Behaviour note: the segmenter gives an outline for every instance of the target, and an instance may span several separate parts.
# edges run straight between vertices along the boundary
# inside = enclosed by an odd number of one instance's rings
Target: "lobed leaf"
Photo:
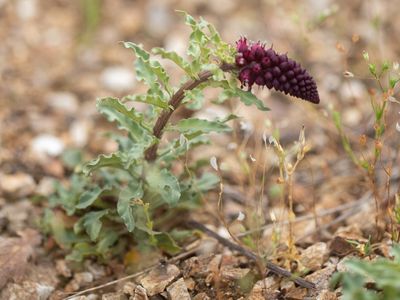
[[[222,121],[210,121],[203,119],[193,118],[184,119],[179,121],[173,128],[173,129],[177,130],[182,133],[187,134],[201,133],[220,132],[226,132],[231,131],[231,128]]]
[[[119,128],[126,130],[130,133],[135,140],[140,141],[151,135],[151,130],[143,125],[143,115],[137,112],[133,108],[129,110],[124,104],[120,102],[117,98],[108,97],[101,99],[97,102],[97,107],[100,113],[104,114],[107,117],[109,121],[117,121]]]
[[[169,77],[164,69],[158,61],[154,60],[150,60],[150,54],[146,51],[139,45],[132,42],[124,42],[125,48],[131,49],[136,53],[137,59],[135,62],[136,71],[138,80],[143,81],[155,91],[158,95],[162,97],[163,95],[161,91],[160,84],[164,87],[167,93],[171,96],[173,91],[169,85]]]
[[[173,62],[183,70],[185,71],[185,73],[191,77],[195,77],[191,70],[190,63],[180,56],[174,51],[168,51],[162,48],[158,47],[152,49],[152,52],[157,55],[160,55],[162,58],[170,60]]]

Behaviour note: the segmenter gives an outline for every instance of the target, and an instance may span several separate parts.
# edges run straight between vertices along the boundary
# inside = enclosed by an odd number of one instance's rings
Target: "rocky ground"
[[[364,245],[371,239],[379,254],[387,256],[390,239],[385,235],[375,239],[373,198],[364,173],[353,166],[343,150],[331,114],[333,108],[342,112],[343,122],[353,143],[357,144],[359,135],[371,129],[373,122],[367,90],[374,84],[368,78],[368,68],[361,55],[366,48],[371,59],[396,61],[400,52],[400,45],[395,41],[400,33],[400,21],[391,1],[351,1],[309,0],[295,1],[255,0],[248,1],[162,0],[71,1],[67,0],[0,0],[0,299],[9,299],[156,299],[338,299],[341,290],[328,290],[328,284],[333,272],[345,270],[343,262],[350,257],[363,255],[361,248],[348,244]],[[273,150],[255,146],[265,131],[270,135],[275,128],[279,129],[283,145],[290,147],[296,140],[303,125],[306,129],[306,138],[312,149],[296,173],[294,185],[295,214],[294,231],[297,250],[296,259],[289,257],[283,244],[271,251],[271,261],[296,273],[308,270],[303,277],[317,286],[316,290],[305,288],[268,271],[263,278],[259,277],[257,264],[243,254],[223,245],[205,234],[176,257],[150,257],[145,264],[139,264],[141,258],[132,253],[105,263],[89,260],[80,265],[64,260],[65,253],[37,228],[47,200],[53,189],[53,179],[66,182],[72,171],[65,151],[79,150],[85,158],[113,151],[116,145],[103,134],[113,128],[96,112],[95,99],[106,95],[121,96],[143,90],[132,70],[133,54],[121,46],[120,41],[141,42],[148,49],[158,45],[184,54],[189,32],[175,9],[185,10],[195,16],[202,16],[217,27],[226,41],[233,43],[243,34],[254,40],[264,40],[280,52],[286,52],[304,64],[317,81],[322,104],[316,106],[264,90],[255,91],[273,111],[266,114],[251,107],[220,108],[210,103],[198,116],[226,114],[232,110],[243,117],[238,129],[241,137],[223,136],[210,147],[192,155],[218,156],[226,179],[224,196],[226,216],[235,216],[251,203],[256,203],[261,178],[249,182],[237,156],[237,147],[242,147],[249,164],[268,161],[264,200],[269,222],[263,230],[261,247],[269,252],[277,227],[284,242],[287,238],[287,214],[276,197],[278,175]],[[398,187],[398,133],[395,128],[399,107],[395,105],[388,115],[388,156],[392,163],[391,196]],[[208,209],[215,209],[217,194],[210,194],[210,205],[194,215],[223,237],[227,238],[226,230],[206,213]],[[378,184],[384,187],[386,178],[383,171],[378,178]]]

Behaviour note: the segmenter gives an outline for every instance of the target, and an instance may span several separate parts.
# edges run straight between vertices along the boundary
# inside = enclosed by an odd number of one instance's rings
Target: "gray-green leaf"
[[[160,195],[163,201],[171,206],[176,205],[179,201],[181,193],[179,183],[176,177],[171,174],[168,170],[164,169],[160,171],[156,168],[152,168],[147,175],[147,180],[150,190],[154,193]]]

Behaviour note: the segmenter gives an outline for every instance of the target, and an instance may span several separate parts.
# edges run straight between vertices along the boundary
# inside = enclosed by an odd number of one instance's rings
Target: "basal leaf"
[[[109,251],[111,246],[112,246],[118,241],[119,237],[118,233],[113,230],[105,230],[105,229],[100,233],[96,247],[96,250],[104,256]]]
[[[134,216],[132,200],[143,197],[143,190],[141,184],[137,183],[138,182],[131,181],[126,188],[123,188],[120,193],[117,205],[117,212],[124,222],[129,232],[133,231],[135,227],[135,220]]]
[[[81,194],[78,204],[77,203],[76,208],[81,209],[87,208],[88,207],[96,201],[100,195],[104,190],[98,186],[97,186],[91,190],[85,191],[85,192]]]
[[[89,236],[92,241],[96,240],[100,232],[102,226],[102,222],[99,220],[108,213],[108,209],[107,209],[99,211],[95,211],[87,213],[75,224],[74,229],[75,231],[75,225],[77,228],[77,232],[79,227],[79,223],[81,223],[86,232]]]
[[[181,193],[179,183],[176,177],[169,172],[168,170],[164,169],[160,170],[156,168],[151,168],[148,173],[146,177],[149,188],[151,192],[159,195],[164,202],[171,206],[176,205],[179,201]]]
[[[95,247],[89,243],[85,242],[82,242],[75,244],[73,248],[71,253],[65,257],[67,260],[71,260],[79,262],[83,261],[84,258],[93,255],[97,255],[97,253]]]
[[[181,249],[172,237],[167,233],[159,233],[155,235],[155,237],[157,241],[157,246],[165,252],[169,254],[170,255],[175,255],[181,251]]]

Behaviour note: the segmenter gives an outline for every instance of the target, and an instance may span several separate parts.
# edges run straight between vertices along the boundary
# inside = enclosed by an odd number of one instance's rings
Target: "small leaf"
[[[80,209],[84,209],[88,207],[96,201],[100,195],[100,194],[105,190],[99,187],[97,185],[94,189],[86,191],[82,194],[81,195],[79,199],[79,203],[76,206],[76,208]]]
[[[143,190],[140,184],[136,182],[131,181],[126,188],[122,189],[119,195],[117,206],[117,211],[120,216],[124,222],[129,232],[133,231],[135,227],[135,223],[134,214],[131,201],[135,199],[143,197]]]
[[[239,88],[238,87],[235,91],[235,93],[245,105],[249,106],[251,105],[255,105],[259,110],[264,111],[269,111],[270,109],[264,105],[264,103],[253,94],[249,91],[244,91]]]
[[[203,88],[196,88],[194,89],[185,91],[185,96],[184,103],[187,103],[186,106],[188,109],[197,110],[201,109],[204,99],[204,95],[202,89]]]
[[[215,173],[206,172],[202,174],[201,178],[200,178],[195,182],[196,186],[196,189],[201,192],[206,192],[214,188],[220,181],[220,177],[214,174]]]
[[[179,183],[176,177],[171,174],[167,169],[160,170],[156,168],[152,168],[146,176],[147,182],[151,191],[156,194],[160,195],[162,200],[166,203],[171,206],[175,206],[179,201],[181,195]]]

